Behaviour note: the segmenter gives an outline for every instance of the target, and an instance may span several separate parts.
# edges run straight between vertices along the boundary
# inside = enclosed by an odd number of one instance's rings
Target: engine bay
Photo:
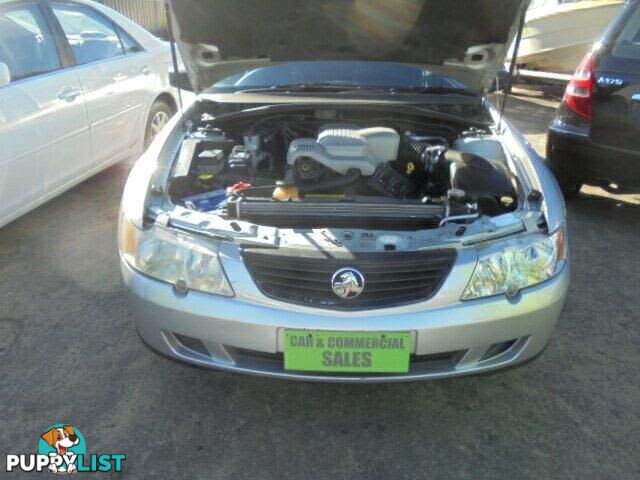
[[[518,207],[517,183],[507,164],[507,158],[501,143],[491,130],[416,116],[387,114],[380,111],[338,110],[318,107],[256,117],[220,119],[202,112],[183,142],[169,180],[168,193],[172,202],[191,210],[213,213],[223,218],[278,228],[357,228],[404,231],[438,227],[451,222],[466,223],[483,216],[494,216],[513,211]]]

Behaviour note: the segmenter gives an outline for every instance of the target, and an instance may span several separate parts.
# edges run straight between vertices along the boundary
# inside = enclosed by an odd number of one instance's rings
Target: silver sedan
[[[564,201],[553,175],[534,151],[484,96],[500,68],[527,2],[511,2],[500,15],[489,15],[492,1],[473,1],[474,12],[452,12],[423,24],[381,23],[374,32],[358,19],[375,18],[379,2],[371,2],[368,12],[351,11],[326,42],[319,42],[332,10],[300,3],[296,18],[310,27],[304,32],[272,17],[264,2],[254,5],[263,21],[255,25],[251,35],[264,40],[254,44],[235,37],[226,26],[243,23],[242,13],[225,8],[201,23],[193,14],[220,2],[171,2],[173,27],[188,72],[174,79],[200,93],[196,102],[169,125],[135,166],[125,188],[120,219],[120,264],[141,338],[157,352],[185,362],[229,371],[300,380],[351,382],[407,381],[479,373],[525,362],[544,351],[563,307],[570,279]],[[432,34],[444,24],[452,31],[467,32],[455,44]],[[402,41],[407,35],[416,46],[426,41],[431,48],[409,48]],[[432,0],[422,1],[425,12],[435,9]],[[287,32],[288,41],[279,40],[278,31]]]

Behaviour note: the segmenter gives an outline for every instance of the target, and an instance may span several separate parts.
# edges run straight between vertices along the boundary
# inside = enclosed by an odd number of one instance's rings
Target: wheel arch
[[[176,99],[170,93],[166,92],[163,92],[157,96],[154,100],[152,104],[153,106],[156,102],[161,101],[162,101],[166,103],[171,107],[172,111],[174,114],[178,111],[178,107]]]

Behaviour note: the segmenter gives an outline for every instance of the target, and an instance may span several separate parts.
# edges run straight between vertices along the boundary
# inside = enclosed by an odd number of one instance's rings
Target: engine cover
[[[307,162],[311,159],[325,167],[340,174],[346,174],[349,170],[356,169],[364,176],[371,176],[380,163],[395,160],[397,156],[401,136],[394,129],[383,127],[373,127],[364,129],[342,128],[327,128],[321,131],[317,139],[311,138],[302,138],[292,141],[288,149],[287,158],[288,165],[295,168],[296,162],[301,161],[308,170]]]

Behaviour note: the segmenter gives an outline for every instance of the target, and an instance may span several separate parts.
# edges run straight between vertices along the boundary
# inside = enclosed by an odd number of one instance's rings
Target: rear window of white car
[[[125,52],[115,27],[108,19],[90,8],[78,5],[53,4],[52,9],[62,28],[70,44],[77,63],[82,64],[103,60],[124,54]]]
[[[625,59],[640,60],[640,7],[636,7],[634,12],[630,17],[614,44],[613,52],[614,56]]]
[[[39,7],[34,4],[27,4],[0,11],[0,61],[8,66],[12,82],[57,70],[61,67],[60,58],[50,29]]]

